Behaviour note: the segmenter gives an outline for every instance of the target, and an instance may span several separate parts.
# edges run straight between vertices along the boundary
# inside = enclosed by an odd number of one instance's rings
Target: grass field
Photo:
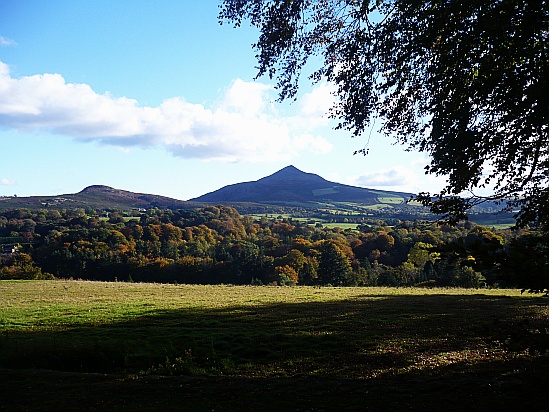
[[[380,203],[389,204],[403,204],[405,201],[405,199],[401,197],[395,196],[378,196],[378,200]]]
[[[359,225],[356,223],[329,223],[321,222],[322,226],[328,228],[336,228],[336,227],[340,228],[344,230],[347,229],[351,229],[356,230]]]
[[[365,207],[365,209],[370,210],[377,210],[377,211],[385,209],[389,209],[393,208],[393,206],[387,203],[381,203],[377,204],[371,205]]]
[[[88,282],[76,281],[0,281],[0,410],[121,410],[284,410],[307,411],[340,410],[427,410],[500,409],[541,410],[547,408],[546,386],[549,375],[549,356],[524,351],[512,352],[490,338],[510,325],[528,319],[530,327],[542,330],[548,326],[548,300],[511,290],[351,288],[299,288],[206,286]]]

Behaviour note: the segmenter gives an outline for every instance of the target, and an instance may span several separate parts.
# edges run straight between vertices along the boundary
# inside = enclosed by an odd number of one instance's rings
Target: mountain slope
[[[135,193],[106,186],[98,185],[94,185],[86,188],[79,193],[54,196],[6,197],[0,198],[0,210],[5,210],[19,208],[39,209],[42,208],[82,208],[91,207],[97,209],[121,209],[126,210],[140,208],[146,209],[155,207],[166,208],[187,208],[191,206],[186,202],[162,196],[147,194]]]
[[[206,203],[228,204],[238,208],[244,204],[281,205],[299,205],[305,207],[316,207],[318,203],[329,202],[350,202],[364,205],[391,204],[401,204],[412,195],[407,193],[379,191],[331,182],[315,174],[304,172],[292,166],[288,166],[275,173],[253,182],[246,182],[230,185],[188,201],[184,201],[156,195],[137,193],[100,185],[90,186],[78,193],[55,196],[9,197],[0,197],[0,210],[23,208],[33,209],[50,208],[82,208],[91,207],[95,209],[117,209],[126,210],[139,208],[144,209],[156,207],[173,209],[199,207]]]
[[[186,206],[186,202],[179,200],[157,195],[137,193],[113,188],[108,186],[94,185],[86,188],[71,197],[94,203],[100,202],[117,203],[135,208],[147,208],[156,207],[175,208],[179,207],[182,208]]]
[[[316,202],[329,200],[335,202],[353,202],[367,204],[374,204],[379,203],[379,197],[409,198],[411,194],[405,193],[380,191],[357,187],[331,182],[315,174],[304,172],[292,166],[288,166],[273,174],[253,182],[244,182],[226,186],[218,190],[190,200],[200,202],[249,202],[262,203],[285,202]]]

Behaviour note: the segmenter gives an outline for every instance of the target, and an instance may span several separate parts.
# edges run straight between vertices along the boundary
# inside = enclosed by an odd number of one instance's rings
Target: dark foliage
[[[245,19],[260,30],[257,44],[258,76],[276,77],[281,100],[294,97],[298,91],[299,78],[308,61],[313,60],[313,72],[309,77],[314,82],[325,80],[335,83],[339,100],[332,113],[339,121],[339,128],[349,129],[356,137],[380,121],[382,130],[409,148],[425,152],[431,156],[431,162],[426,168],[427,173],[449,176],[446,188],[435,197],[425,192],[418,199],[451,222],[463,219],[470,207],[487,200],[509,201],[510,210],[519,208],[518,225],[536,224],[549,231],[548,187],[549,165],[549,3],[543,0],[520,2],[513,0],[487,1],[393,0],[360,1],[344,0],[225,0],[221,6],[220,21],[240,26]],[[488,198],[474,195],[473,190],[486,186],[494,187],[494,195]],[[466,198],[460,196],[469,191],[472,195]],[[357,152],[368,153],[367,146]]]

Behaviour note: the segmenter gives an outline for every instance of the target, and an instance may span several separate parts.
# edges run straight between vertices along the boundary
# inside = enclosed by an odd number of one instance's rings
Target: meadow
[[[64,410],[125,409],[154,410],[387,410],[400,409],[425,410],[502,409],[541,410],[547,408],[546,383],[549,376],[549,357],[520,345],[516,331],[543,331],[549,326],[547,299],[515,290],[487,289],[355,288],[274,287],[181,285],[57,280],[53,281],[0,281],[0,410],[53,410],[63,406]]]

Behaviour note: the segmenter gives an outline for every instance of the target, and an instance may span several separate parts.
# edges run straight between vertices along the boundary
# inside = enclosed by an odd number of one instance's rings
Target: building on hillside
[[[2,257],[6,257],[11,255],[17,252],[18,250],[18,246],[16,245],[2,245],[0,250],[1,250],[0,256]]]

